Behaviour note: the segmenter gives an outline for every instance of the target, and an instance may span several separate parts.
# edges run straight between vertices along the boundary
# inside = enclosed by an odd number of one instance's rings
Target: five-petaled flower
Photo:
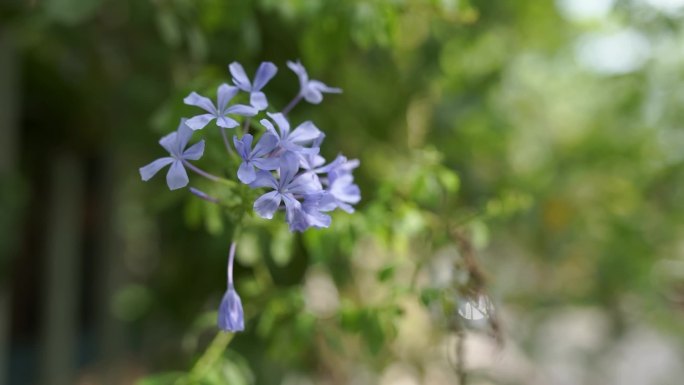
[[[278,138],[274,135],[270,133],[265,133],[252,150],[253,135],[249,134],[245,134],[242,139],[238,139],[235,135],[233,138],[234,144],[237,151],[243,161],[240,166],[237,174],[240,181],[246,184],[252,183],[256,177],[255,168],[262,170],[274,170],[279,167],[280,161],[278,157],[267,157],[276,147],[278,143]]]
[[[321,135],[320,130],[310,121],[303,122],[292,131],[290,129],[290,124],[282,113],[268,113],[268,116],[278,125],[278,131],[269,120],[263,118],[260,122],[268,131],[279,139],[278,144],[282,150],[294,152],[298,154],[315,154],[319,152],[319,147],[314,147],[308,148],[303,146],[312,142]]]
[[[266,109],[268,106],[268,102],[266,96],[261,90],[273,77],[277,72],[277,68],[272,62],[262,62],[255,75],[253,82],[250,82],[241,64],[237,62],[234,62],[229,65],[229,70],[232,76],[233,83],[241,90],[250,94],[250,104],[259,111]]]
[[[182,119],[176,131],[167,135],[160,139],[159,143],[170,155],[170,157],[162,157],[139,169],[140,174],[143,181],[147,181],[165,166],[171,164],[166,178],[169,189],[173,190],[185,187],[188,183],[188,176],[183,163],[192,160],[199,160],[203,154],[205,145],[204,139],[200,141],[189,148],[185,149],[194,131],[186,125],[187,121]]]
[[[191,92],[184,100],[185,104],[199,107],[205,110],[207,113],[195,116],[187,120],[187,124],[191,129],[196,130],[202,129],[210,122],[215,119],[218,126],[225,128],[233,128],[239,125],[237,121],[226,115],[231,114],[252,117],[258,112],[254,107],[240,104],[228,105],[230,101],[239,91],[237,87],[233,87],[226,84],[223,84],[218,87],[217,94],[217,105],[215,106],[210,99],[200,95],[195,92]]]
[[[254,202],[254,209],[259,216],[270,220],[280,205],[282,201],[285,205],[287,218],[289,223],[296,213],[301,209],[301,205],[297,198],[317,191],[316,185],[311,177],[305,174],[297,175],[299,164],[299,159],[297,155],[291,152],[285,152],[280,158],[279,179],[276,180],[272,173],[264,171],[257,172],[256,179],[249,185],[252,187],[269,187],[275,190],[262,195]]]
[[[339,155],[328,170],[327,174],[328,192],[334,199],[336,206],[349,213],[353,213],[354,209],[351,205],[359,202],[361,198],[359,186],[353,183],[354,180],[351,171],[359,165],[358,160],[348,161],[345,156]]]
[[[297,74],[300,82],[300,95],[308,102],[314,104],[319,104],[323,99],[322,93],[342,93],[341,88],[332,87],[328,86],[322,82],[317,80],[310,80],[307,72],[303,65],[298,61],[296,62],[288,61],[287,64],[290,69]]]

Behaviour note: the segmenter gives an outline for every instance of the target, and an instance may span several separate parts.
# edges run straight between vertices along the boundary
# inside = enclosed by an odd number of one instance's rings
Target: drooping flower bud
[[[244,331],[244,315],[241,300],[234,288],[232,284],[230,284],[227,291],[224,295],[219,308],[218,317],[218,325],[221,330],[232,332]]]

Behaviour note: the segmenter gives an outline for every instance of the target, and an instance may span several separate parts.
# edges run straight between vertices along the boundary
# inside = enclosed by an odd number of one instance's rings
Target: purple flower
[[[187,121],[182,119],[177,131],[169,134],[160,139],[159,144],[172,156],[160,158],[139,169],[140,174],[143,181],[147,181],[165,166],[171,165],[167,174],[167,181],[168,187],[172,190],[178,189],[184,187],[188,184],[188,176],[183,164],[188,160],[199,160],[203,154],[205,143],[203,139],[189,148],[185,149],[193,133],[193,131],[186,125]]]
[[[278,131],[269,120],[263,118],[260,122],[268,131],[279,139],[279,146],[284,150],[294,152],[298,154],[315,154],[319,152],[319,147],[309,148],[302,147],[312,142],[321,135],[320,131],[311,121],[307,121],[297,126],[294,130],[290,131],[290,124],[282,113],[268,113],[268,116],[278,125]]]
[[[214,105],[210,99],[193,92],[184,99],[185,104],[199,107],[205,110],[207,113],[195,116],[187,120],[187,125],[194,130],[198,130],[203,128],[210,122],[215,119],[218,126],[225,128],[232,128],[238,126],[238,122],[226,115],[231,114],[246,116],[253,116],[258,112],[253,107],[239,104],[228,106],[229,101],[238,93],[238,88],[230,86],[226,84],[223,84],[218,87],[217,94],[217,106]]]
[[[228,287],[219,306],[218,317],[218,325],[221,330],[232,332],[244,331],[244,315],[241,300],[234,288],[233,281],[233,267],[237,243],[232,242],[230,248],[228,260],[227,275]]]
[[[297,200],[297,196],[303,196],[317,191],[317,187],[310,176],[306,175],[296,175],[298,170],[299,160],[296,154],[289,152],[285,152],[280,158],[280,176],[278,180],[269,172],[263,171],[257,172],[255,180],[249,185],[254,188],[261,187],[269,187],[275,190],[262,195],[254,202],[254,209],[259,216],[266,219],[272,219],[275,212],[280,206],[283,201],[286,209],[286,219],[291,223],[301,209],[301,203]]]
[[[323,83],[317,80],[310,80],[306,70],[302,64],[298,61],[296,62],[288,61],[287,64],[290,69],[297,74],[300,82],[300,95],[308,102],[314,104],[318,104],[322,101],[323,97],[322,93],[342,93],[341,88],[330,87]]]
[[[349,213],[353,213],[354,209],[351,205],[359,202],[361,198],[360,195],[360,191],[359,186],[353,183],[353,177],[350,175],[343,175],[336,178],[331,178],[329,175],[329,182],[330,184],[328,188],[329,193],[335,198],[336,206]]]
[[[318,171],[325,163],[325,159],[317,153],[313,153],[309,154],[300,154],[300,167],[308,172],[319,173]],[[325,134],[321,132],[319,136],[312,142],[312,148],[320,148],[322,143],[325,138]]]
[[[253,136],[249,134],[245,134],[242,139],[238,139],[235,135],[233,139],[237,152],[243,160],[238,170],[238,177],[240,181],[246,184],[252,183],[256,179],[255,167],[261,170],[276,170],[279,166],[279,158],[275,157],[267,157],[276,147],[278,143],[278,138],[274,135],[270,133],[265,133],[260,139],[253,150],[252,148]]]
[[[228,288],[224,295],[219,308],[218,315],[218,325],[221,330],[232,332],[244,331],[244,315],[241,300],[234,288],[232,283],[230,283]]]
[[[325,191],[319,192],[307,195],[304,200],[301,211],[297,213],[299,217],[298,220],[292,222],[290,227],[292,231],[303,231],[310,227],[319,228],[325,228],[329,227],[331,220],[330,216],[322,213],[325,212],[335,210],[336,204],[334,197]]]
[[[328,188],[327,190],[334,199],[336,206],[349,213],[355,212],[351,204],[357,204],[360,200],[360,189],[353,181],[352,170],[359,166],[359,160],[354,160],[348,161],[345,156],[339,155],[330,165],[327,169],[328,181]]]
[[[242,91],[250,93],[250,102],[252,106],[258,110],[264,110],[269,106],[265,95],[261,90],[273,77],[277,72],[277,68],[272,62],[262,62],[255,75],[254,82],[251,83],[244,70],[241,64],[237,62],[234,62],[229,65],[229,70],[232,76],[233,83]]]

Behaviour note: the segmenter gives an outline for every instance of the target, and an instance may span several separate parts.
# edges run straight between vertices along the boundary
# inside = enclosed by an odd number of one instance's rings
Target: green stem
[[[213,340],[195,364],[189,374],[176,383],[176,385],[187,385],[199,383],[208,373],[216,363],[228,346],[235,334],[233,333],[219,331]]]
[[[283,115],[287,115],[302,99],[303,98],[303,94],[301,92],[295,96],[292,100],[281,112]]]
[[[182,160],[184,166],[191,170],[199,175],[204,177],[215,182],[221,183],[232,187],[236,185],[237,183],[231,180],[225,179],[209,173],[203,170],[186,160]]]
[[[226,131],[227,130],[223,127],[220,127],[220,130],[224,144],[225,147],[227,151],[230,156],[233,156],[233,151],[230,144]]]
[[[243,133],[241,134],[248,134],[250,129],[251,118],[247,117],[249,118],[245,118],[243,126]]]
[[[235,333],[219,331],[210,344],[205,350],[187,375],[175,382],[175,385],[188,385],[199,384],[207,375],[223,354],[235,335]],[[230,248],[230,253],[228,271],[228,279],[229,285],[232,285],[232,266],[236,245],[236,240],[238,237],[241,229],[238,224],[234,229],[232,238],[233,238]]]

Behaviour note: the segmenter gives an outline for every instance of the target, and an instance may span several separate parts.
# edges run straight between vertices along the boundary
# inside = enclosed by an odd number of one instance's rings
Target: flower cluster
[[[170,154],[139,169],[142,180],[147,181],[166,166],[170,166],[167,175],[167,186],[172,190],[186,187],[189,182],[187,169],[216,182],[223,179],[201,169],[191,162],[201,159],[205,146],[204,139],[187,147],[194,132],[206,128],[213,121],[221,132],[226,149],[240,164],[236,174],[238,180],[254,189],[267,189],[253,203],[254,212],[262,218],[269,219],[282,210],[291,231],[303,231],[309,228],[324,228],[330,226],[331,218],[327,213],[338,208],[350,213],[354,211],[353,205],[360,201],[360,189],[354,182],[352,172],[359,164],[358,160],[349,160],[340,154],[329,164],[320,154],[320,148],[325,136],[312,121],[301,122],[293,129],[286,115],[302,100],[312,104],[321,104],[324,94],[338,94],[342,90],[311,79],[303,65],[298,62],[287,62],[287,66],[298,76],[300,88],[292,101],[279,112],[269,111],[269,102],[263,90],[279,69],[271,62],[261,63],[251,81],[241,64],[234,62],[229,65],[233,85],[223,83],[217,88],[216,102],[193,91],[184,100],[185,104],[201,108],[204,113],[182,120],[176,131],[163,137],[158,143]],[[233,243],[229,260],[228,289],[219,310],[219,326],[225,330],[237,331],[243,329],[241,301],[234,289],[232,281],[232,266],[235,249]],[[190,192],[214,204],[220,201],[191,186]],[[231,103],[241,92],[247,94],[248,104]],[[252,119],[263,112],[256,131],[251,135]],[[231,146],[228,129],[235,129]]]
[[[358,186],[354,184],[351,170],[358,165],[358,161],[349,161],[341,155],[326,166],[324,158],[319,155],[320,145],[324,137],[323,133],[310,121],[304,122],[292,130],[288,121],[282,113],[267,114],[274,124],[266,118],[260,122],[267,130],[252,150],[253,137],[247,133],[242,139],[234,138],[236,148],[243,161],[238,172],[239,180],[253,188],[267,188],[272,191],[264,193],[254,203],[254,209],[261,218],[271,219],[278,209],[284,208],[287,221],[292,231],[303,231],[310,227],[329,227],[330,217],[324,213],[339,208],[353,213],[352,205],[360,201],[360,192]],[[276,174],[270,170],[277,170]]]

